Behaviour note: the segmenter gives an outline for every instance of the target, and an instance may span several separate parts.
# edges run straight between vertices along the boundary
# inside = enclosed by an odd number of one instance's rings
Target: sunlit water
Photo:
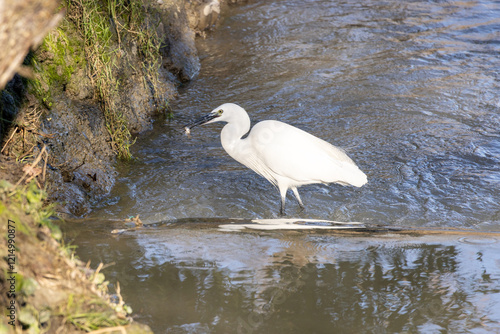
[[[270,183],[230,158],[221,147],[219,135],[222,124],[193,128],[191,139],[182,134],[182,125],[226,102],[236,102],[246,108],[254,122],[267,119],[278,119],[292,124],[345,149],[368,176],[370,183],[361,189],[338,186],[310,186],[301,188],[307,210],[301,214],[291,194],[287,206],[289,216],[418,225],[474,226],[485,224],[498,227],[500,219],[500,6],[492,2],[358,1],[260,1],[234,8],[215,33],[197,43],[203,66],[199,78],[182,90],[180,99],[172,104],[177,116],[170,122],[156,122],[154,131],[141,136],[132,150],[138,161],[120,167],[120,178],[113,192],[113,198],[97,215],[140,215],[147,221],[192,217],[232,216],[250,218],[272,218],[278,214],[279,194]]]
[[[300,187],[306,210],[301,212],[291,195],[287,202],[287,214],[292,216],[404,226],[432,226],[500,230],[500,4],[486,1],[282,1],[255,1],[234,7],[209,38],[197,42],[203,68],[199,77],[182,89],[179,100],[173,102],[174,120],[155,122],[153,131],[141,135],[133,147],[135,161],[117,166],[121,174],[110,198],[98,204],[92,218],[121,218],[138,215],[147,223],[194,217],[276,218],[279,206],[279,192],[267,181],[230,158],[221,147],[219,135],[222,125],[213,124],[193,129],[191,139],[183,134],[183,125],[225,102],[235,102],[247,109],[253,122],[269,119],[283,120],[345,149],[367,175],[370,183],[360,189],[335,185]],[[191,229],[156,227],[112,237],[107,226],[91,222],[79,226],[75,242],[81,246],[79,256],[117,265],[106,270],[107,276],[120,280],[123,293],[141,319],[159,332],[188,333],[294,333],[477,332],[500,331],[500,254],[495,238],[473,242],[457,238],[364,238],[285,233],[227,233],[211,229]]]

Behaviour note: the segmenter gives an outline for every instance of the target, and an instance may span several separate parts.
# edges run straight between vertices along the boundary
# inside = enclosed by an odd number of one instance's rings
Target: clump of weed
[[[70,294],[66,303],[59,311],[59,315],[64,317],[67,321],[71,323],[78,329],[89,332],[100,328],[121,326],[126,325],[130,322],[126,319],[120,319],[109,307],[109,305],[99,298],[94,298],[90,299],[83,296],[75,296],[74,294]]]
[[[127,41],[135,43],[142,59],[143,67],[142,71],[154,93],[155,99],[160,100],[157,92],[159,61],[160,57],[159,50],[160,45],[154,29],[148,29],[146,21],[146,10],[140,1],[94,0],[83,1],[73,0],[67,0],[68,18],[76,27],[84,41],[85,56],[88,64],[87,70],[96,90],[96,96],[101,103],[106,119],[107,128],[112,140],[112,144],[120,158],[130,159],[130,148],[133,143],[131,134],[127,126],[127,121],[117,106],[119,88],[121,83],[116,73],[118,59],[123,56],[123,37],[126,36]]]

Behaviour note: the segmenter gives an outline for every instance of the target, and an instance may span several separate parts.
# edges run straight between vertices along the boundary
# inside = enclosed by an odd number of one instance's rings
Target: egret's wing
[[[240,163],[251,169],[265,178],[277,187],[278,183],[275,177],[275,173],[266,165],[260,152],[256,150],[250,138],[247,138],[239,141],[236,149],[230,150],[226,150],[230,156]]]
[[[250,136],[254,151],[266,166],[276,174],[295,180],[297,184],[318,183],[328,183],[335,182],[360,186],[366,183],[366,176],[343,151],[324,141],[302,130],[278,121],[264,121],[255,125],[252,130]]]

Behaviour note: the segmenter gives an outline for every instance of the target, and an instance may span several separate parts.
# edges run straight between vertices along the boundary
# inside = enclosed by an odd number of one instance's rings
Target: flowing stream
[[[434,236],[430,237],[364,236],[342,236],[326,233],[288,232],[223,232],[215,228],[170,228],[166,223],[115,236],[109,233],[114,227],[101,220],[139,215],[145,224],[201,217],[278,218],[279,193],[269,182],[230,158],[220,146],[220,123],[194,128],[190,138],[183,133],[183,125],[226,102],[238,103],[248,111],[253,123],[271,118],[287,122],[344,149],[368,176],[368,184],[361,188],[311,185],[299,189],[307,210],[301,212],[292,195],[288,196],[287,215],[296,217],[399,226],[462,228],[486,231],[500,231],[500,6],[496,1],[296,0],[257,1],[232,6],[215,31],[197,42],[202,66],[200,76],[181,89],[179,99],[173,102],[174,119],[156,121],[153,130],[140,136],[132,149],[136,160],[118,165],[119,179],[109,199],[98,204],[88,222],[68,225],[68,238],[79,246],[78,255],[85,260],[115,264],[104,271],[110,281],[120,281],[124,298],[130,303],[138,318],[159,333],[481,333],[500,331],[500,247],[497,237]]]

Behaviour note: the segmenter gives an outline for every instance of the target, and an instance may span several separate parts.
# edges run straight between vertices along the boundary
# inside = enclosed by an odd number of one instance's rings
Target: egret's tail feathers
[[[351,183],[353,186],[360,187],[366,184],[367,182],[367,176],[362,171],[358,169],[358,173],[355,175],[353,175],[352,181]]]
[[[367,178],[366,174],[361,171],[357,166],[353,164],[348,166],[344,166],[342,171],[339,176],[337,174],[338,179],[332,182],[338,183],[342,185],[351,185],[357,187],[361,187],[367,183]]]

